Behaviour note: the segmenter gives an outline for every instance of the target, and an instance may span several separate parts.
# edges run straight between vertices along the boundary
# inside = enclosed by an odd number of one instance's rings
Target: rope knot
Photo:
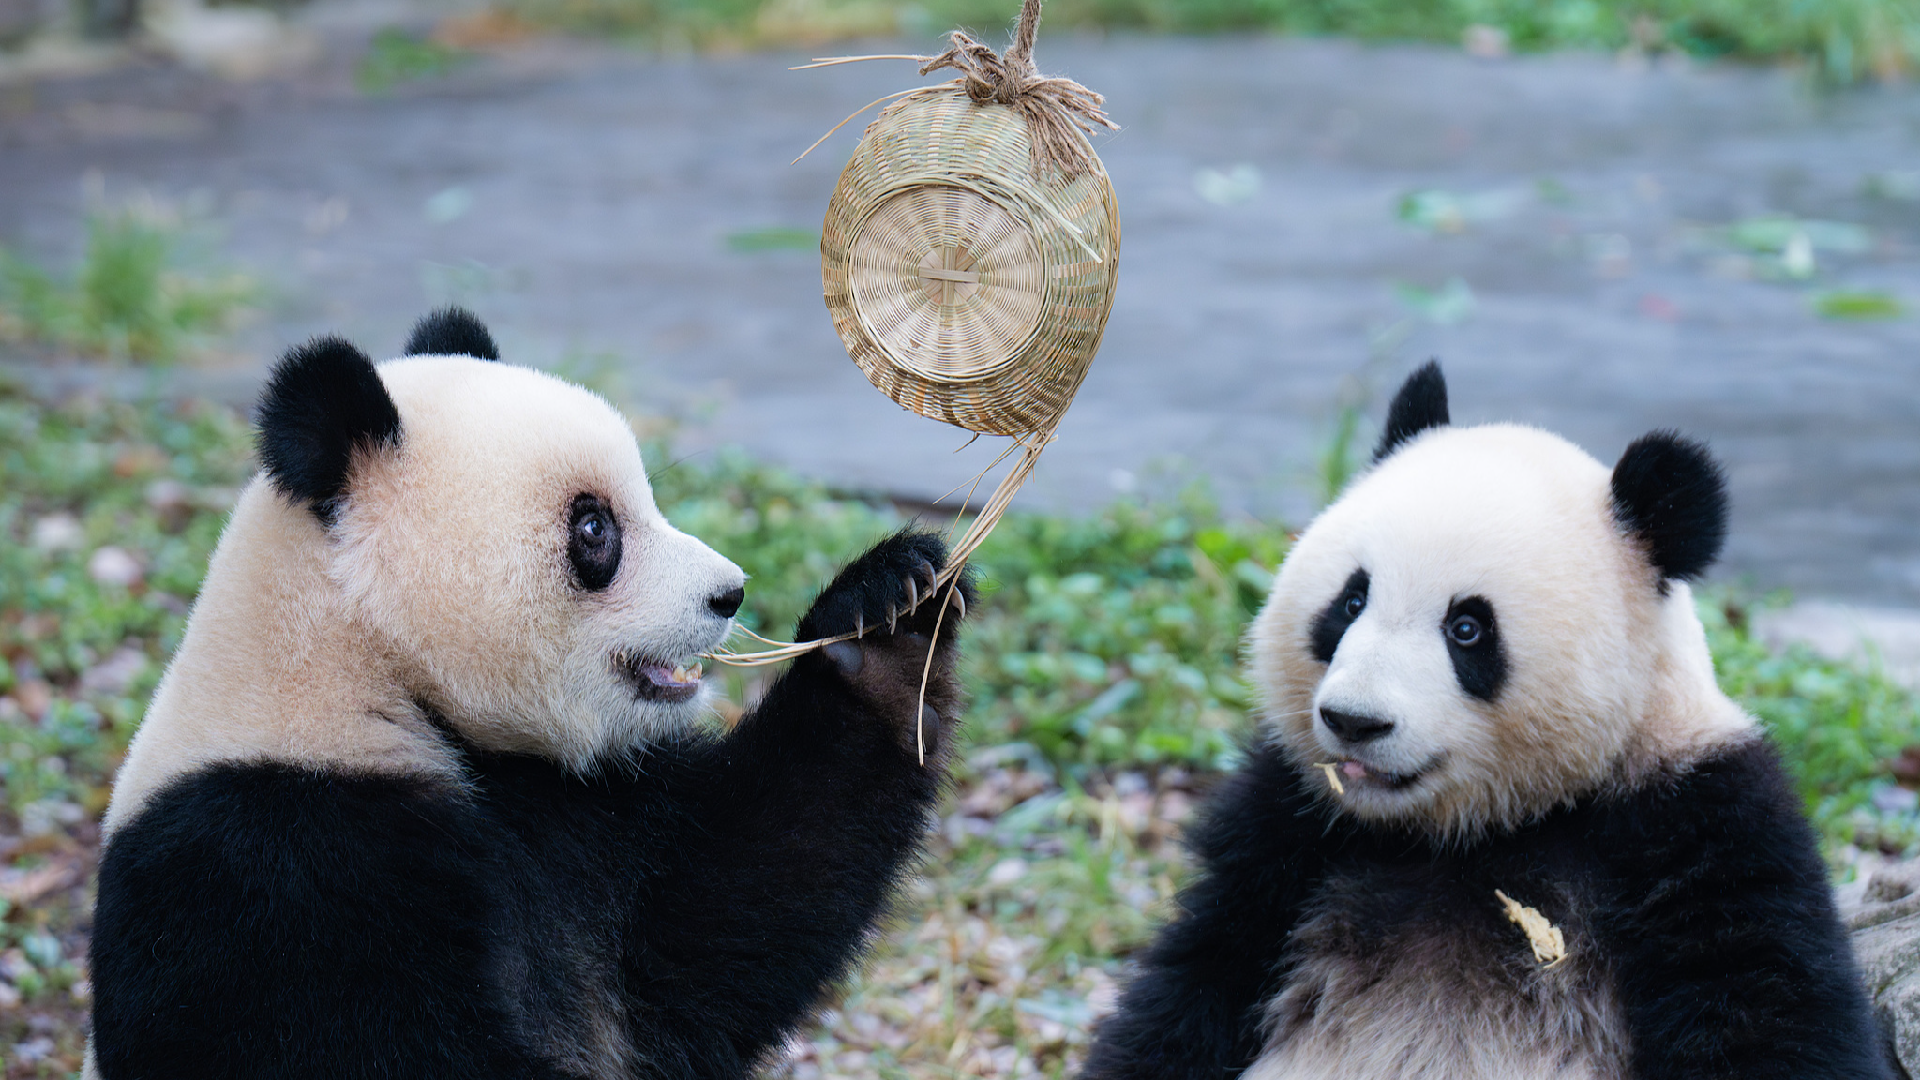
[[[1103,112],[1103,96],[1070,79],[1040,75],[1032,60],[1032,50],[1040,18],[1040,0],[1025,0],[1012,44],[1003,56],[963,31],[951,31],[949,49],[924,63],[919,72],[924,75],[947,68],[960,74],[953,82],[976,104],[998,104],[1018,111],[1027,122],[1033,146],[1033,162],[1036,172],[1058,171],[1072,177],[1092,164],[1092,153],[1079,132],[1091,134],[1100,128],[1118,131],[1118,126]]]

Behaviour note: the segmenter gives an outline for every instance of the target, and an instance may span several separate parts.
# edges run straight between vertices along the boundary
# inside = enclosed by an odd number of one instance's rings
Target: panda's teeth
[[[690,673],[692,681],[698,681],[702,679],[704,675],[704,667],[702,663],[697,662],[690,668]]]
[[[677,665],[672,669],[671,678],[676,683],[684,683],[688,681],[687,674],[687,670],[684,665]]]

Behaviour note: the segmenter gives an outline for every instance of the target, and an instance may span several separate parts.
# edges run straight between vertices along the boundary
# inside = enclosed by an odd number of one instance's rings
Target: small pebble
[[[1904,813],[1911,812],[1920,806],[1920,793],[1899,786],[1885,786],[1875,790],[1871,796],[1874,807],[1884,813]]]
[[[91,578],[102,585],[130,587],[140,582],[144,573],[138,561],[124,549],[116,546],[105,546],[96,550],[88,560],[87,571]]]
[[[32,533],[32,543],[35,548],[47,552],[77,549],[84,541],[84,531],[79,521],[71,515],[62,513],[45,516],[35,522]]]
[[[1011,884],[1025,877],[1029,870],[1029,864],[1022,858],[1009,858],[996,863],[989,871],[987,879],[990,884],[998,886]]]

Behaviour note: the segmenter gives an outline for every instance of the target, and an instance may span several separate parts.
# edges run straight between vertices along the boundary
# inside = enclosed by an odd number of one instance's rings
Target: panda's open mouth
[[[1417,783],[1429,773],[1437,762],[1430,762],[1411,772],[1404,773],[1388,771],[1355,759],[1344,759],[1333,764],[1343,782],[1350,784],[1362,783],[1393,791],[1406,789]]]
[[[700,663],[670,665],[640,657],[625,657],[618,666],[638,698],[669,703],[686,702],[699,692],[704,669]]]

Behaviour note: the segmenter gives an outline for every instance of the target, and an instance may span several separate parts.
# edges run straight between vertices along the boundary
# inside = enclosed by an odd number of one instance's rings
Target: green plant
[[[1881,812],[1874,806],[1873,791],[1890,782],[1890,763],[1907,747],[1920,741],[1920,699],[1873,669],[1821,658],[1800,645],[1777,651],[1755,637],[1750,629],[1753,603],[1726,591],[1707,591],[1699,606],[1723,689],[1762,722],[1798,783],[1813,821],[1830,843],[1860,840],[1871,847],[1897,837],[1896,849],[1920,848],[1920,820],[1910,812]]]
[[[383,94],[404,83],[442,76],[472,60],[472,54],[399,29],[387,28],[375,34],[355,70],[355,85],[365,94]]]
[[[58,277],[17,254],[0,249],[0,335],[35,340],[120,359],[170,362],[207,335],[225,328],[236,313],[254,300],[256,289],[242,274],[212,275],[188,272],[184,240],[178,225],[157,213],[123,209],[89,214],[83,256],[71,277]]]
[[[57,814],[69,803],[97,810],[104,802],[106,780],[184,626],[184,614],[200,583],[227,505],[250,466],[245,422],[225,408],[189,403],[162,405],[83,401],[52,408],[19,396],[0,394],[0,484],[9,494],[0,504],[0,686],[12,707],[0,711],[0,787],[16,815]]]
[[[1897,297],[1889,293],[1869,290],[1840,290],[1818,294],[1812,299],[1816,312],[1826,318],[1842,320],[1871,320],[1901,318],[1905,313],[1905,307]]]

